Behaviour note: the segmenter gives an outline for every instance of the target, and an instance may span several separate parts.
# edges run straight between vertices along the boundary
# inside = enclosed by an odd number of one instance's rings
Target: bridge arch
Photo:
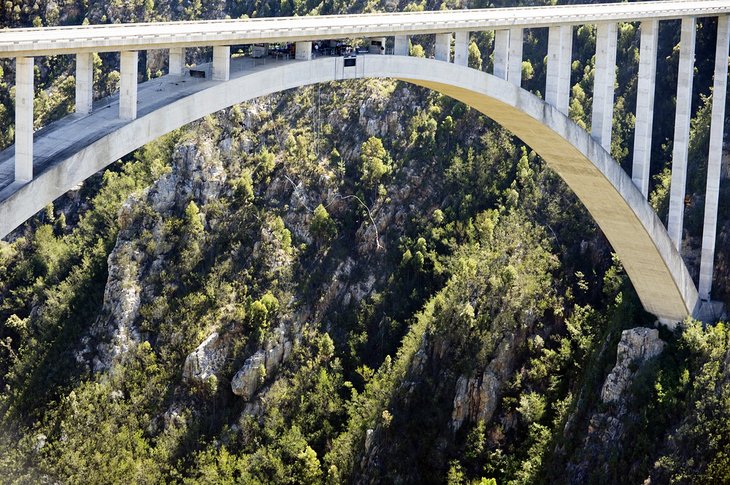
[[[553,107],[530,93],[504,80],[480,71],[440,61],[402,56],[374,56],[361,56],[354,67],[345,67],[343,57],[330,57],[286,63],[280,66],[250,73],[210,87],[172,102],[123,125],[105,136],[86,145],[38,175],[0,203],[0,234],[4,235],[70,189],[116,160],[160,136],[209,114],[254,98],[301,86],[346,79],[392,78],[429,88],[463,102],[501,124],[537,152],[568,185],[587,208],[619,256],[646,310],[666,321],[678,321],[698,310],[698,293],[680,255],[672,243],[664,226],[630,178],[602,147],[586,132]]]

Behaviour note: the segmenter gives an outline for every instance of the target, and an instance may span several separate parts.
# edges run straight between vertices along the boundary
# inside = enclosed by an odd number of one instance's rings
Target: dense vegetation
[[[638,369],[630,390],[620,406],[600,401],[601,386],[613,365],[622,329],[654,324],[642,310],[620,264],[582,206],[534,152],[477,112],[440,94],[385,80],[340,83],[288,92],[233,107],[163,137],[117,163],[45,209],[0,245],[0,472],[2,482],[137,483],[259,483],[422,482],[445,483],[640,482],[729,483],[730,387],[727,371],[730,331],[722,324],[706,327],[689,321],[675,333],[662,330],[666,351]],[[43,25],[436,8],[434,3],[189,1],[8,1],[0,9],[2,26]],[[638,25],[623,24],[619,36],[619,63],[635,67],[618,72],[613,155],[623,166],[630,164],[636,87]],[[37,61],[36,122],[40,127],[73,109],[72,61],[61,56]],[[593,72],[594,28],[576,28],[570,114],[577,123],[589,128]],[[657,97],[652,202],[662,216],[666,212],[674,105],[670,95]],[[711,62],[697,65],[695,116],[692,129],[690,194],[702,193],[709,115]],[[526,31],[523,86],[537,93],[544,87],[545,30]],[[672,92],[676,77],[678,29],[668,22],[661,31],[658,92]],[[116,89],[115,55],[96,58],[95,95],[100,98]],[[11,75],[0,86],[0,144],[12,143]],[[692,194],[687,206],[687,254],[697,247],[703,197]],[[490,34],[478,33],[469,48],[470,66],[490,70]],[[596,416],[617,419],[621,430],[604,443],[595,443]],[[196,373],[189,357],[208,341],[213,371]],[[712,52],[715,25],[708,18],[698,33],[698,51]],[[433,47],[426,37],[413,39],[412,55],[428,55]],[[727,275],[719,272],[717,298],[725,298]],[[209,51],[189,51],[189,61],[204,61]],[[444,8],[488,6],[446,1]],[[150,55],[148,76],[161,67]],[[547,2],[489,2],[495,6]]]

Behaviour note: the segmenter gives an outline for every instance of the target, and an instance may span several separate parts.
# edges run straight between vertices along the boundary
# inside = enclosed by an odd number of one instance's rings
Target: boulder
[[[265,376],[265,368],[266,352],[263,350],[259,350],[247,359],[239,371],[235,375],[231,382],[232,392],[247,401],[251,399],[258,388],[261,381]]]

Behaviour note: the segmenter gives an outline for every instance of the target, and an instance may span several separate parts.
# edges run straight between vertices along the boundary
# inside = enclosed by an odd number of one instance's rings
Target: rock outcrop
[[[225,341],[220,337],[218,332],[213,332],[190,354],[186,358],[183,369],[183,379],[190,382],[201,383],[205,382],[208,378],[217,374],[223,366],[228,355],[229,348]]]
[[[640,327],[623,331],[618,345],[616,364],[605,380],[600,395],[602,403],[610,405],[605,412],[595,412],[588,417],[586,434],[579,452],[574,462],[570,463],[566,471],[566,482],[572,484],[587,483],[590,472],[602,468],[606,470],[605,457],[612,456],[620,452],[622,445],[627,438],[624,431],[627,422],[636,418],[635,413],[628,411],[629,390],[636,375],[647,361],[660,355],[666,345],[659,337],[658,330]],[[573,426],[565,426],[567,430]]]
[[[140,341],[139,332],[133,324],[139,313],[141,288],[139,283],[140,263],[144,257],[143,253],[135,250],[132,244],[120,240],[108,258],[108,276],[105,288],[102,314],[91,329],[92,336],[100,341],[96,349],[96,355],[93,360],[92,367],[95,372],[108,370],[116,359],[137,345]]]
[[[618,346],[616,364],[604,383],[601,393],[601,400],[605,403],[615,403],[621,400],[631,381],[636,369],[648,360],[659,355],[664,348],[665,344],[658,336],[658,330],[640,327],[623,331]]]
[[[265,380],[275,374],[281,364],[287,360],[290,356],[293,345],[291,341],[284,339],[284,333],[281,328],[279,332],[279,340],[277,343],[269,342],[263,349],[259,349],[245,361],[243,365],[233,378],[231,382],[232,392],[247,401],[251,400]]]
[[[498,378],[488,368],[482,375],[474,378],[459,377],[456,386],[456,393],[454,398],[451,425],[454,431],[458,430],[465,421],[482,421],[489,422],[497,406],[498,396],[501,384]]]
[[[451,428],[454,432],[459,430],[465,422],[490,421],[497,407],[502,386],[508,379],[512,371],[512,363],[514,359],[513,336],[505,336],[496,351],[495,355],[481,375],[469,378],[462,375],[457,380],[451,420]]]

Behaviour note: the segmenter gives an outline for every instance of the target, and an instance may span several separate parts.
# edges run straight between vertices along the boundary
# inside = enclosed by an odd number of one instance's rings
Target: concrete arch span
[[[357,78],[393,78],[429,88],[461,101],[488,116],[512,132],[538,153],[570,187],[587,208],[619,256],[646,310],[667,321],[677,321],[696,313],[699,301],[696,288],[679,254],[672,244],[664,226],[626,173],[590,135],[557,110],[532,94],[503,80],[483,72],[441,61],[401,56],[361,56],[354,67],[344,67],[343,58],[326,57],[310,61],[291,62],[231,79],[172,102],[120,127],[50,167],[0,203],[0,234],[4,235],[71,188],[126,154],[169,132],[204,116],[247,100],[289,89],[318,83]]]

